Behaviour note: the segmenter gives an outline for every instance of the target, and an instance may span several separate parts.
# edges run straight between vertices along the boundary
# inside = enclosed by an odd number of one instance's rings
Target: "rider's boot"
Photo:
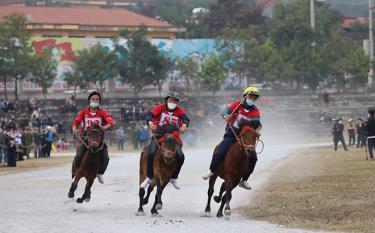
[[[174,172],[171,177],[170,183],[172,184],[174,188],[179,189],[180,189],[179,185],[177,183],[177,179],[182,167],[184,163],[185,158],[184,154],[180,145],[179,144],[176,148],[177,164],[177,166]]]
[[[109,158],[107,146],[108,145],[104,144],[103,148],[100,152],[101,164],[99,167],[97,176],[98,180],[101,184],[104,184],[103,174],[104,174],[108,166],[109,162]]]
[[[205,180],[209,179],[210,177],[214,175],[214,174],[211,170],[207,170],[209,171],[203,175],[202,178]]]
[[[247,180],[248,180],[250,176],[253,172],[257,161],[257,155],[255,151],[253,151],[249,158],[249,164],[248,169],[244,176],[242,178],[241,182],[239,183],[239,187],[243,188],[247,190],[251,190],[251,187]]]

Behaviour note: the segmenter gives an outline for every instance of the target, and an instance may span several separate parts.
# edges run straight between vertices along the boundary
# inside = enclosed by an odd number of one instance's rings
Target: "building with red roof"
[[[158,38],[175,39],[176,33],[184,30],[168,23],[123,9],[86,8],[74,7],[69,8],[55,7],[29,7],[3,6],[0,9],[0,18],[13,13],[20,13],[25,15],[27,19],[27,28],[33,37],[62,37],[85,38],[110,38],[118,36],[121,30],[125,29],[132,31],[136,30],[143,25],[147,28],[147,34],[148,38]]]

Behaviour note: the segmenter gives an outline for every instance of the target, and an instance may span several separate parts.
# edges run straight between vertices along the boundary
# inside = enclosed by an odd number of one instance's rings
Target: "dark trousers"
[[[354,146],[355,144],[355,135],[353,134],[349,134],[349,146],[352,146],[350,145]]]
[[[157,151],[158,147],[157,143],[154,137],[153,137],[150,142],[150,144],[148,149],[147,168],[147,172],[146,170],[147,176],[148,178],[152,179],[153,177],[153,163],[156,151]],[[177,166],[171,178],[173,179],[177,179],[181,169],[184,162],[185,157],[181,147],[182,146],[178,145],[176,147],[176,152]]]
[[[362,147],[364,146],[366,142],[365,141],[365,136],[361,133],[359,134],[357,134],[357,147]]]
[[[118,140],[118,151],[123,150],[124,150],[124,145],[125,139],[121,138],[119,139]]]
[[[334,136],[333,141],[334,139],[334,150],[337,150],[338,142],[341,142],[343,146],[344,150],[347,150],[344,138],[342,135],[338,135],[340,136]]]
[[[248,179],[253,172],[258,159],[257,160],[257,155],[255,151],[253,151],[249,153],[251,153],[251,154],[249,158],[249,166],[247,171],[242,178],[243,181],[249,180]]]
[[[45,156],[49,158],[50,156],[51,150],[52,142],[46,141],[45,148],[44,147],[45,153],[44,152]]]
[[[221,162],[224,161],[226,153],[233,144],[236,143],[236,138],[232,131],[233,130],[228,130],[224,135],[223,139],[218,145],[215,149],[214,154],[213,154],[210,166],[210,170],[213,172],[214,172]]]
[[[367,143],[368,151],[370,159],[374,158],[373,155],[373,150],[375,147],[375,138],[367,138],[368,145]]]

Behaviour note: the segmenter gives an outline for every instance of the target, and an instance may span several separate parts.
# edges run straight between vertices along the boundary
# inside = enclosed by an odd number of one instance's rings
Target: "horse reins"
[[[102,144],[101,147],[93,151],[91,147],[84,141],[86,140],[83,140],[81,136],[83,135],[79,132],[78,133],[77,131],[76,136],[81,143],[86,147],[86,149],[90,150],[92,153],[96,153],[101,150],[102,150],[104,146],[104,142],[100,143]]]
[[[233,128],[233,127],[229,122],[228,124],[236,138],[238,144],[239,144],[245,148],[245,149],[249,148],[250,149],[254,149],[255,151],[256,145],[246,145],[243,141],[242,137],[240,137],[238,136]],[[262,141],[257,137],[256,141],[260,141],[262,144],[262,150],[258,153],[256,154],[260,154],[262,153],[264,148],[264,144],[263,141]],[[254,129],[250,128],[252,131],[256,131]]]
[[[152,131],[150,131],[151,135],[154,139],[156,142],[158,149],[160,149],[164,155],[163,151],[165,152],[169,152],[175,154],[177,149],[176,149],[173,151],[167,149],[163,146],[160,146],[157,139],[155,135]]]

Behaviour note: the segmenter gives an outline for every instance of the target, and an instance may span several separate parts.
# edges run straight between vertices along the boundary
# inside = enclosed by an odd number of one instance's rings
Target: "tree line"
[[[328,80],[334,80],[339,91],[348,86],[352,87],[363,86],[367,81],[367,73],[369,69],[369,59],[362,49],[362,40],[367,37],[366,28],[361,25],[353,25],[352,30],[348,32],[342,29],[342,15],[324,2],[316,2],[316,29],[310,27],[309,0],[297,0],[286,3],[280,2],[273,7],[273,14],[271,18],[265,17],[254,1],[232,0],[202,1],[209,10],[193,17],[189,10],[200,5],[197,1],[169,0],[155,0],[153,5],[139,5],[137,10],[154,17],[159,16],[179,26],[184,26],[187,30],[178,36],[182,38],[211,38],[217,41],[216,46],[219,55],[212,54],[197,62],[192,58],[173,60],[161,54],[146,38],[146,29],[142,27],[139,31],[130,33],[126,31],[121,32],[120,38],[128,39],[127,46],[119,45],[118,38],[114,40],[114,49],[110,50],[99,44],[76,53],[76,61],[65,75],[65,79],[71,86],[83,88],[90,82],[98,83],[101,88],[106,80],[115,76],[117,80],[131,84],[137,94],[145,85],[154,84],[160,90],[167,77],[171,76],[186,83],[192,90],[210,90],[214,93],[219,90],[228,73],[233,73],[242,79],[258,80],[256,82],[286,83],[298,89],[306,85],[314,91]],[[25,26],[25,19],[18,15],[12,15],[5,18],[0,24],[0,76],[4,84],[8,81],[14,81],[27,78],[43,87],[43,94],[52,84],[51,77],[55,76],[56,62],[51,59],[48,49],[40,54],[33,54]],[[179,14],[173,7],[182,7]]]

